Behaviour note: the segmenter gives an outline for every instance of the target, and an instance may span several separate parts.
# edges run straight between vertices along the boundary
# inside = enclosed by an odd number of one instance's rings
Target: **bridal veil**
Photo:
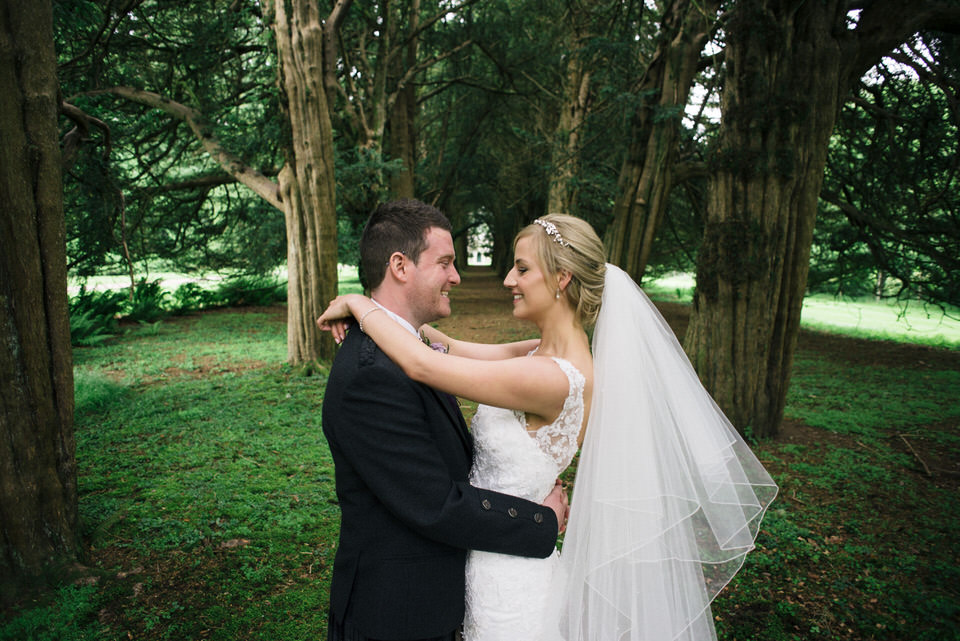
[[[778,491],[774,482],[701,384],[676,337],[649,299],[625,272],[608,263],[602,305],[593,337],[594,385],[592,405],[571,502],[571,514],[561,553],[561,576],[554,583],[550,626],[559,626],[552,637],[569,641],[702,641],[716,638],[709,604],[740,568],[753,546],[764,512]]]

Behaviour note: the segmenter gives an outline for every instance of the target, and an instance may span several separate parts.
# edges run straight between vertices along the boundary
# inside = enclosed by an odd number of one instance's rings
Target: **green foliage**
[[[153,109],[101,93],[103,87],[133,87],[158,93],[199,113],[205,128],[237,158],[270,177],[282,166],[282,116],[272,35],[256,3],[204,2],[171,3],[148,0],[119,6],[86,0],[59,0],[54,3],[54,29],[59,59],[58,74],[66,100],[95,120],[81,123],[89,131],[64,174],[68,259],[75,274],[94,274],[101,267],[126,262],[125,251],[135,264],[161,257],[185,272],[199,267],[267,273],[285,259],[283,215],[248,189],[237,184],[203,150],[195,133],[185,124]],[[78,124],[63,118],[62,134]]]
[[[240,276],[222,281],[213,292],[212,299],[217,306],[229,307],[252,306],[267,306],[285,302],[287,293],[285,285],[269,277],[253,276]]]
[[[73,345],[87,346],[97,344],[105,340],[117,330],[117,320],[124,306],[125,297],[122,292],[114,290],[99,291],[89,290],[82,284],[78,294],[70,299],[69,304],[71,339]]]
[[[185,313],[206,308],[212,306],[216,300],[216,294],[201,286],[196,281],[188,281],[179,285],[172,295],[172,310],[176,313]]]
[[[148,281],[144,278],[137,281],[132,298],[125,310],[125,315],[129,320],[149,323],[162,318],[168,314],[168,300],[171,294],[163,289],[161,280]]]
[[[104,638],[108,631],[107,627],[100,623],[97,618],[98,611],[107,604],[107,596],[95,585],[63,586],[38,605],[19,614],[8,621],[0,623],[0,641],[22,641],[26,639],[33,641],[90,641]]]
[[[872,295],[960,305],[960,224],[960,195],[956,165],[960,142],[960,117],[956,97],[957,37],[944,34],[936,37],[927,36],[912,45],[926,52],[926,56],[900,55],[901,64],[882,63],[866,76],[841,112],[831,145],[813,246],[809,284],[810,290],[852,296]]]

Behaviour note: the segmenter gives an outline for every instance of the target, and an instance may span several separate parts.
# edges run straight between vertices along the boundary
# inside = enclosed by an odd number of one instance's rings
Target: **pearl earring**
[[[559,287],[556,291],[555,298],[558,299],[560,298],[561,289],[560,291]]]

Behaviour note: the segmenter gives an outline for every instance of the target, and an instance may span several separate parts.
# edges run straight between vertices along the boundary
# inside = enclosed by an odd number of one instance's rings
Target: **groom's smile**
[[[450,315],[451,311],[449,293],[451,288],[460,283],[460,277],[454,263],[455,253],[452,237],[446,230],[434,227],[426,233],[427,247],[422,251],[414,268],[415,272],[409,299],[419,324],[427,323]]]

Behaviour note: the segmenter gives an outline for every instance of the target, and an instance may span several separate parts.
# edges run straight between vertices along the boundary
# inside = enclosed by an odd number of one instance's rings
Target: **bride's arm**
[[[448,353],[473,359],[484,360],[500,360],[523,356],[528,354],[539,345],[540,339],[532,339],[508,343],[496,344],[479,343],[461,340],[450,337],[440,330],[429,325],[423,325],[420,329],[421,333],[432,343],[439,343],[448,347]]]
[[[559,414],[569,390],[569,383],[566,376],[553,360],[545,357],[519,357],[502,360],[481,360],[441,353],[430,348],[393,320],[368,298],[360,295],[345,295],[335,299],[317,322],[321,329],[328,329],[335,320],[349,314],[358,319],[363,332],[370,336],[391,359],[400,366],[409,377],[439,390],[484,404],[519,410],[551,420]]]

